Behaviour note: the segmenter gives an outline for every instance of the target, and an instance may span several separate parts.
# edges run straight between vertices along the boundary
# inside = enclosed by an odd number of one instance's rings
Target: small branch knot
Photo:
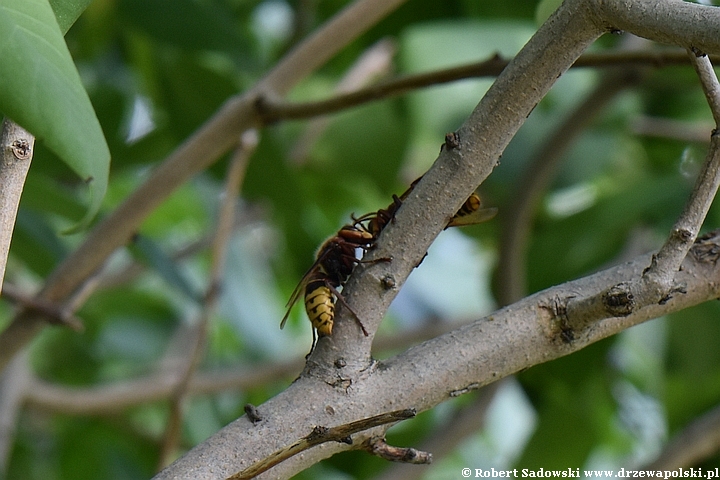
[[[450,132],[445,135],[445,142],[444,147],[449,150],[456,149],[460,147],[460,139],[459,135],[455,132]]]
[[[681,229],[677,229],[674,233],[682,242],[686,243],[692,241],[693,237],[694,237],[693,233],[689,230],[684,228],[679,228]]]
[[[386,290],[391,290],[395,288],[396,288],[396,282],[394,277],[390,274],[386,274],[381,280],[382,287]]]
[[[309,442],[315,442],[319,440],[324,439],[328,436],[329,430],[327,427],[321,426],[315,426],[310,434],[309,434],[304,438]]]
[[[608,313],[615,317],[622,317],[630,315],[633,311],[635,306],[634,294],[629,289],[629,285],[625,283],[621,283],[612,287],[603,295],[602,300],[605,307]]]
[[[575,333],[570,321],[568,310],[568,302],[576,295],[570,295],[562,298],[556,295],[553,299],[551,303],[538,305],[541,307],[551,312],[553,321],[553,329],[556,331],[563,343],[570,344],[575,340]]]
[[[26,160],[32,157],[32,148],[29,142],[25,139],[19,139],[14,141],[11,145],[11,149],[13,154],[17,159],[22,160]]]
[[[254,424],[258,423],[263,419],[259,412],[256,406],[249,403],[244,406],[244,410],[246,414],[248,419]]]

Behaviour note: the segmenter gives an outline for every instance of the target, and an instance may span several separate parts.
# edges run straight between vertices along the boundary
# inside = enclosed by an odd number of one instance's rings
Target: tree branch
[[[19,204],[25,181],[32,160],[35,137],[15,123],[8,119],[4,119],[0,133],[0,291],[2,288],[6,265]]]
[[[453,393],[480,387],[527,368],[571,353],[642,322],[678,311],[720,296],[720,233],[697,241],[678,273],[678,281],[686,283],[688,293],[674,297],[663,305],[653,304],[637,310],[625,317],[598,319],[573,333],[574,339],[568,343],[561,320],[549,307],[559,298],[592,296],[616,283],[639,277],[650,261],[651,255],[643,255],[632,261],[590,276],[539,292],[466,326],[411,348],[407,351],[382,363],[374,363],[358,374],[346,366],[314,367],[311,373],[302,376],[284,391],[261,406],[263,421],[255,426],[246,418],[239,418],[157,475],[158,479],[172,478],[192,468],[194,473],[204,478],[222,478],[244,467],[250,459],[264,458],[279,447],[295,442],[298,428],[312,429],[314,425],[343,424],[398,407],[414,408],[424,411],[452,397]],[[339,451],[339,446],[324,445],[272,468],[272,478],[285,478]]]
[[[575,321],[576,312],[568,312],[564,298],[587,299],[616,285],[640,277],[651,259],[647,256],[569,284],[555,287],[524,299],[466,327],[424,343],[382,363],[371,361],[370,350],[372,338],[396,290],[383,288],[381,278],[392,278],[399,288],[454,213],[496,165],[506,145],[552,84],[602,32],[619,25],[614,22],[625,10],[628,17],[652,7],[652,14],[641,16],[639,32],[651,39],[669,39],[701,45],[703,51],[720,51],[720,34],[710,38],[696,31],[678,37],[667,22],[676,15],[698,19],[696,5],[679,2],[658,4],[647,0],[602,1],[566,0],[501,74],[458,133],[458,147],[444,149],[432,169],[424,176],[379,238],[377,249],[369,253],[369,259],[393,255],[393,261],[359,266],[342,291],[354,311],[363,313],[362,320],[371,335],[364,337],[347,313],[339,309],[332,337],[321,337],[300,378],[284,391],[261,406],[264,421],[255,426],[246,418],[239,418],[160,473],[156,478],[172,478],[191,471],[202,478],[222,478],[297,440],[297,431],[306,431],[316,425],[338,425],[400,407],[428,409],[471,386],[481,386],[528,367],[570,353],[631,326],[718,296],[718,237],[703,238],[695,254],[687,256],[674,280],[687,286],[687,292],[658,303],[643,304],[626,315],[608,318],[603,313],[567,332],[566,323]],[[334,444],[323,444],[274,467],[267,475],[285,478],[340,450]],[[720,11],[702,6],[704,27],[720,26]]]
[[[117,413],[139,404],[167,400],[175,391],[181,371],[162,370],[146,377],[103,385],[81,388],[55,385],[33,377],[23,400],[31,407],[74,415],[105,415]],[[253,365],[246,368],[231,367],[225,370],[199,373],[191,378],[187,391],[194,394],[210,394],[228,390],[249,390],[265,383],[269,380],[295,377],[302,369],[302,358],[267,365]]]
[[[701,85],[715,122],[716,128],[720,123],[720,84],[712,66],[711,61],[707,55],[694,49],[688,49],[688,55],[692,62],[692,64],[700,80]]]
[[[592,1],[598,21],[605,25],[608,30],[629,32],[641,37],[660,43],[680,46],[686,48],[693,48],[706,53],[720,53],[720,23],[717,7],[673,1],[641,0],[623,0],[601,1]]]
[[[361,264],[345,286],[344,294],[349,305],[355,312],[364,312],[362,320],[371,335],[365,337],[351,324],[344,322],[345,310],[340,308],[332,336],[320,339],[310,363],[332,364],[339,352],[364,364],[369,363],[372,339],[387,309],[407,277],[420,262],[432,242],[468,197],[496,166],[504,149],[531,112],[557,79],[602,32],[591,20],[583,2],[567,2],[538,31],[501,74],[457,133],[460,145],[456,148],[444,148],[432,167],[423,177],[405,201],[392,222],[383,230],[376,249],[368,254],[367,259],[387,257],[393,261]],[[394,278],[396,289],[383,289],[382,277]]]
[[[712,129],[712,124],[707,122],[695,122],[665,118],[641,116],[632,121],[631,126],[631,132],[637,135],[666,138],[686,143],[700,143],[707,144],[709,140],[707,133]]]

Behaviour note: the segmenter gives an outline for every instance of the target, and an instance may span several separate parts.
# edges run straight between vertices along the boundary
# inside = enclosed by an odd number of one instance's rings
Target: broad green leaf
[[[93,0],[50,0],[50,4],[55,14],[58,23],[63,34],[65,34],[91,2]]]
[[[85,217],[75,229],[87,224],[98,211],[107,186],[110,154],[101,128],[66,45],[52,9],[47,0],[0,0],[0,111],[28,130],[52,150],[76,173],[88,184],[90,191],[89,209]]]

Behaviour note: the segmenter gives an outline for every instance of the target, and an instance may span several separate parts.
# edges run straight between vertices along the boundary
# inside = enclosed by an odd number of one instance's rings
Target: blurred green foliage
[[[278,329],[287,297],[312,261],[315,247],[355,214],[383,208],[434,161],[445,133],[458,128],[491,82],[486,79],[459,82],[369,104],[331,116],[327,127],[300,162],[290,160],[290,152],[306,134],[307,122],[282,122],[264,129],[242,187],[237,232],[230,245],[220,309],[213,318],[202,369],[254,368],[305,354],[310,344],[309,324],[298,306],[284,331]],[[343,7],[347,1],[312,2],[271,0],[94,0],[66,35],[66,41],[103,129],[112,157],[109,186],[101,214],[106,214],[147,177],[147,173],[217,110],[227,98],[253,85],[292,45]],[[717,345],[719,305],[707,304],[644,325],[566,357],[523,372],[496,397],[484,427],[431,467],[414,467],[425,479],[458,478],[459,468],[616,468],[636,465],[653,458],[669,436],[718,403],[720,396],[720,360]],[[709,113],[690,67],[652,71],[639,86],[622,94],[597,118],[569,151],[534,223],[527,264],[531,292],[589,273],[626,257],[639,242],[645,251],[658,245],[682,207],[705,147],[687,141],[634,135],[632,123],[647,116],[709,122]],[[134,261],[145,269],[127,283],[100,288],[78,313],[86,327],[82,334],[55,328],[46,330],[32,346],[34,374],[48,382],[71,387],[100,385],[150,374],[172,349],[177,330],[195,321],[209,266],[208,250],[177,257],[178,252],[211,236],[227,161],[223,160],[177,191],[143,225],[136,242],[113,257],[109,270],[115,273]],[[486,2],[417,0],[406,4],[364,35],[290,94],[295,101],[326,97],[359,54],[388,35],[398,47],[394,73],[406,74],[482,60],[497,52],[512,56],[535,31],[536,6],[547,9],[551,1]],[[156,467],[169,404],[160,401],[105,415],[66,415],[30,407],[20,416],[6,477],[21,479],[130,479],[151,477]],[[33,290],[84,235],[61,235],[61,230],[82,216],[85,207],[71,171],[39,143],[23,197],[6,281]],[[568,72],[527,121],[482,189],[486,204],[500,208],[498,219],[468,230],[485,291],[497,256],[499,224],[517,192],[520,177],[541,143],[599,81],[600,73],[587,69]],[[274,378],[253,388],[193,397],[185,418],[182,447],[188,449],[243,413],[244,403],[259,404],[285,387],[293,378]],[[382,329],[395,333],[443,317],[443,300],[472,281],[465,277],[437,284],[434,302],[425,302],[409,283]],[[390,431],[389,442],[417,447],[471,401],[461,397]],[[361,452],[349,452],[317,465],[297,478],[371,478],[390,466]],[[437,249],[457,250],[455,234],[444,233]],[[612,50],[622,39],[607,38],[596,48]],[[706,223],[711,229],[720,221],[718,210],[713,208]],[[68,16],[80,3],[67,1]],[[492,294],[469,291],[467,296]]]

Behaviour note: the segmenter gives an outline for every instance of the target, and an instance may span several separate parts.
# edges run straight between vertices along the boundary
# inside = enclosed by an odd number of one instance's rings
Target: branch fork
[[[676,282],[676,275],[686,257],[695,243],[701,227],[720,185],[720,135],[717,130],[720,123],[720,85],[707,56],[700,54],[693,48],[689,48],[688,53],[698,75],[716,123],[716,129],[712,132],[710,145],[707,157],[687,204],[660,250],[652,256],[650,264],[637,279],[619,283],[596,295],[576,302],[569,301],[563,318],[571,330],[579,330],[589,326],[593,322],[604,318],[625,317],[644,307],[657,304],[663,305],[671,300],[673,295],[686,293],[685,285]],[[715,245],[704,249],[718,247]],[[568,331],[561,329],[566,335]]]

